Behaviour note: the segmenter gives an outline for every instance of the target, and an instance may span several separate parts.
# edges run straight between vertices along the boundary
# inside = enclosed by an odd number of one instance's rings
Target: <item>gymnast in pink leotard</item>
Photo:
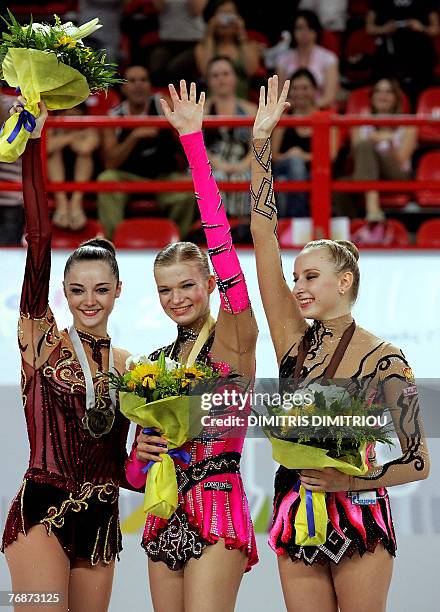
[[[210,273],[207,255],[194,244],[182,242],[169,245],[155,259],[154,272],[162,308],[178,326],[177,340],[171,345],[159,349],[149,356],[155,360],[162,350],[170,357],[191,365],[197,360],[213,364],[225,375],[232,371],[251,384],[255,373],[255,352],[258,329],[251,307],[244,277],[232,242],[230,228],[206,152],[201,130],[203,117],[204,92],[197,103],[195,84],[191,84],[189,95],[183,80],[179,96],[172,85],[170,89],[173,110],[162,100],[163,113],[179,133],[192,173],[196,195],[214,274]],[[141,544],[149,557],[149,580],[155,610],[233,610],[241,578],[258,560],[252,524],[240,474],[240,459],[245,433],[244,428],[233,435],[218,435],[212,439],[201,437],[184,445],[192,458],[187,466],[176,460],[179,489],[179,507],[168,521],[148,514]],[[138,489],[145,483],[145,474],[140,470],[150,460],[160,460],[158,453],[163,452],[166,439],[137,432],[136,441],[127,464],[127,479]],[[216,323],[209,313],[209,297],[216,285],[220,292],[221,306]]]

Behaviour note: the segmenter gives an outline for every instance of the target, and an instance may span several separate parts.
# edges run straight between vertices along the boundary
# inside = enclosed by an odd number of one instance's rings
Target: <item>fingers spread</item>
[[[190,101],[195,103],[196,101],[196,84],[193,82],[191,82],[190,87],[190,95],[189,97]]]
[[[199,102],[199,106],[200,104],[203,108],[205,101],[205,93],[203,90],[200,95]]]
[[[169,121],[170,119],[172,112],[166,100],[164,99],[160,99],[160,101],[161,107],[165,116]]]
[[[187,90],[186,81],[182,79],[180,82],[180,96],[182,101],[187,101],[188,99],[188,94]]]
[[[179,101],[179,97],[175,88],[173,84],[169,84],[168,89],[169,87],[170,96],[173,103],[173,107]]]

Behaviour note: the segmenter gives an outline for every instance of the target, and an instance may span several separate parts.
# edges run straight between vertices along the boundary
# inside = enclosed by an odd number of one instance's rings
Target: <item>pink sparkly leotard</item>
[[[240,472],[240,460],[245,434],[244,429],[235,435],[217,436],[213,439],[198,438],[187,443],[184,447],[192,456],[188,467],[176,461],[179,489],[179,507],[168,521],[148,514],[141,544],[151,560],[165,562],[170,569],[177,570],[182,568],[190,558],[199,558],[207,545],[216,543],[220,538],[224,540],[227,548],[242,550],[248,557],[247,572],[258,560],[254,533]],[[235,316],[251,308],[243,274],[232,242],[230,228],[206,152],[201,132],[181,136],[181,140],[189,162],[193,177],[196,195],[207,240],[208,249],[221,298],[221,308],[226,312]],[[132,485],[140,488],[146,480],[140,469],[145,464],[137,460],[134,447],[127,463],[127,478]],[[172,345],[159,349],[149,356],[155,360],[162,349],[170,357],[177,358],[182,344],[187,338],[187,330],[179,325],[177,340]],[[210,352],[215,336],[215,327],[199,353],[197,360],[208,362],[224,372],[227,367],[226,363],[217,363],[211,359]]]

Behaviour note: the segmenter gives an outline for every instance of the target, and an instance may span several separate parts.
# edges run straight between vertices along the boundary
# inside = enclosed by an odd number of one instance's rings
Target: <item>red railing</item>
[[[312,137],[312,146],[311,177],[310,181],[284,181],[276,183],[276,191],[310,191],[311,212],[315,238],[328,237],[331,212],[331,195],[333,191],[362,192],[368,190],[377,190],[383,192],[414,192],[422,189],[427,190],[440,191],[440,181],[334,181],[331,176],[330,135],[333,126],[344,130],[350,127],[368,125],[396,127],[405,125],[412,126],[440,126],[440,119],[410,115],[374,116],[337,115],[329,111],[319,111],[307,117],[284,117],[279,125],[288,127],[311,126],[313,130]],[[48,182],[47,187],[49,192],[66,191],[98,192],[105,191],[142,192],[192,191],[193,186],[190,180],[180,181],[146,180],[144,181],[122,182]],[[47,121],[47,128],[67,128],[94,127],[98,128],[119,127],[132,128],[144,126],[146,127],[169,128],[169,122],[163,117],[102,117],[98,116],[68,117],[50,117]],[[221,116],[223,117],[207,117],[204,121],[204,128],[252,126],[253,118]],[[219,188],[225,191],[244,191],[249,189],[249,182],[231,182],[219,181]],[[22,188],[21,183],[0,182],[0,190],[14,191]]]

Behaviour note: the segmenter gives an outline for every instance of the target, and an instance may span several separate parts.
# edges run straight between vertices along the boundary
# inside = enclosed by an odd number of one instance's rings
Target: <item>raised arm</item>
[[[217,323],[213,350],[214,358],[227,361],[233,368],[244,374],[253,373],[255,347],[258,330],[251,308],[244,276],[231,237],[231,230],[206,151],[201,130],[203,118],[204,92],[197,103],[195,83],[191,84],[189,96],[187,92],[186,83],[181,81],[179,97],[174,87],[170,85],[170,93],[173,106],[173,112],[163,99],[162,106],[166,117],[179,133],[192,173],[196,196],[207,241],[208,249],[220,293],[221,307]]]
[[[269,78],[268,84],[267,101],[265,88],[261,87],[259,106],[253,129],[253,151],[251,187],[251,230],[255,251],[259,288],[278,362],[306,330],[307,325],[296,301],[284,277],[277,236],[277,216],[271,162],[271,135],[285,108],[289,82],[285,82],[281,95],[278,98],[278,77]]]
[[[20,304],[20,315],[18,340],[23,359],[37,369],[47,358],[59,340],[58,333],[54,318],[48,306],[48,302],[51,256],[51,229],[42,166],[40,137],[47,115],[46,106],[41,101],[40,106],[41,112],[24,153],[22,171],[24,207],[26,225],[27,255]],[[25,101],[20,97],[14,106],[14,112],[22,112]]]

